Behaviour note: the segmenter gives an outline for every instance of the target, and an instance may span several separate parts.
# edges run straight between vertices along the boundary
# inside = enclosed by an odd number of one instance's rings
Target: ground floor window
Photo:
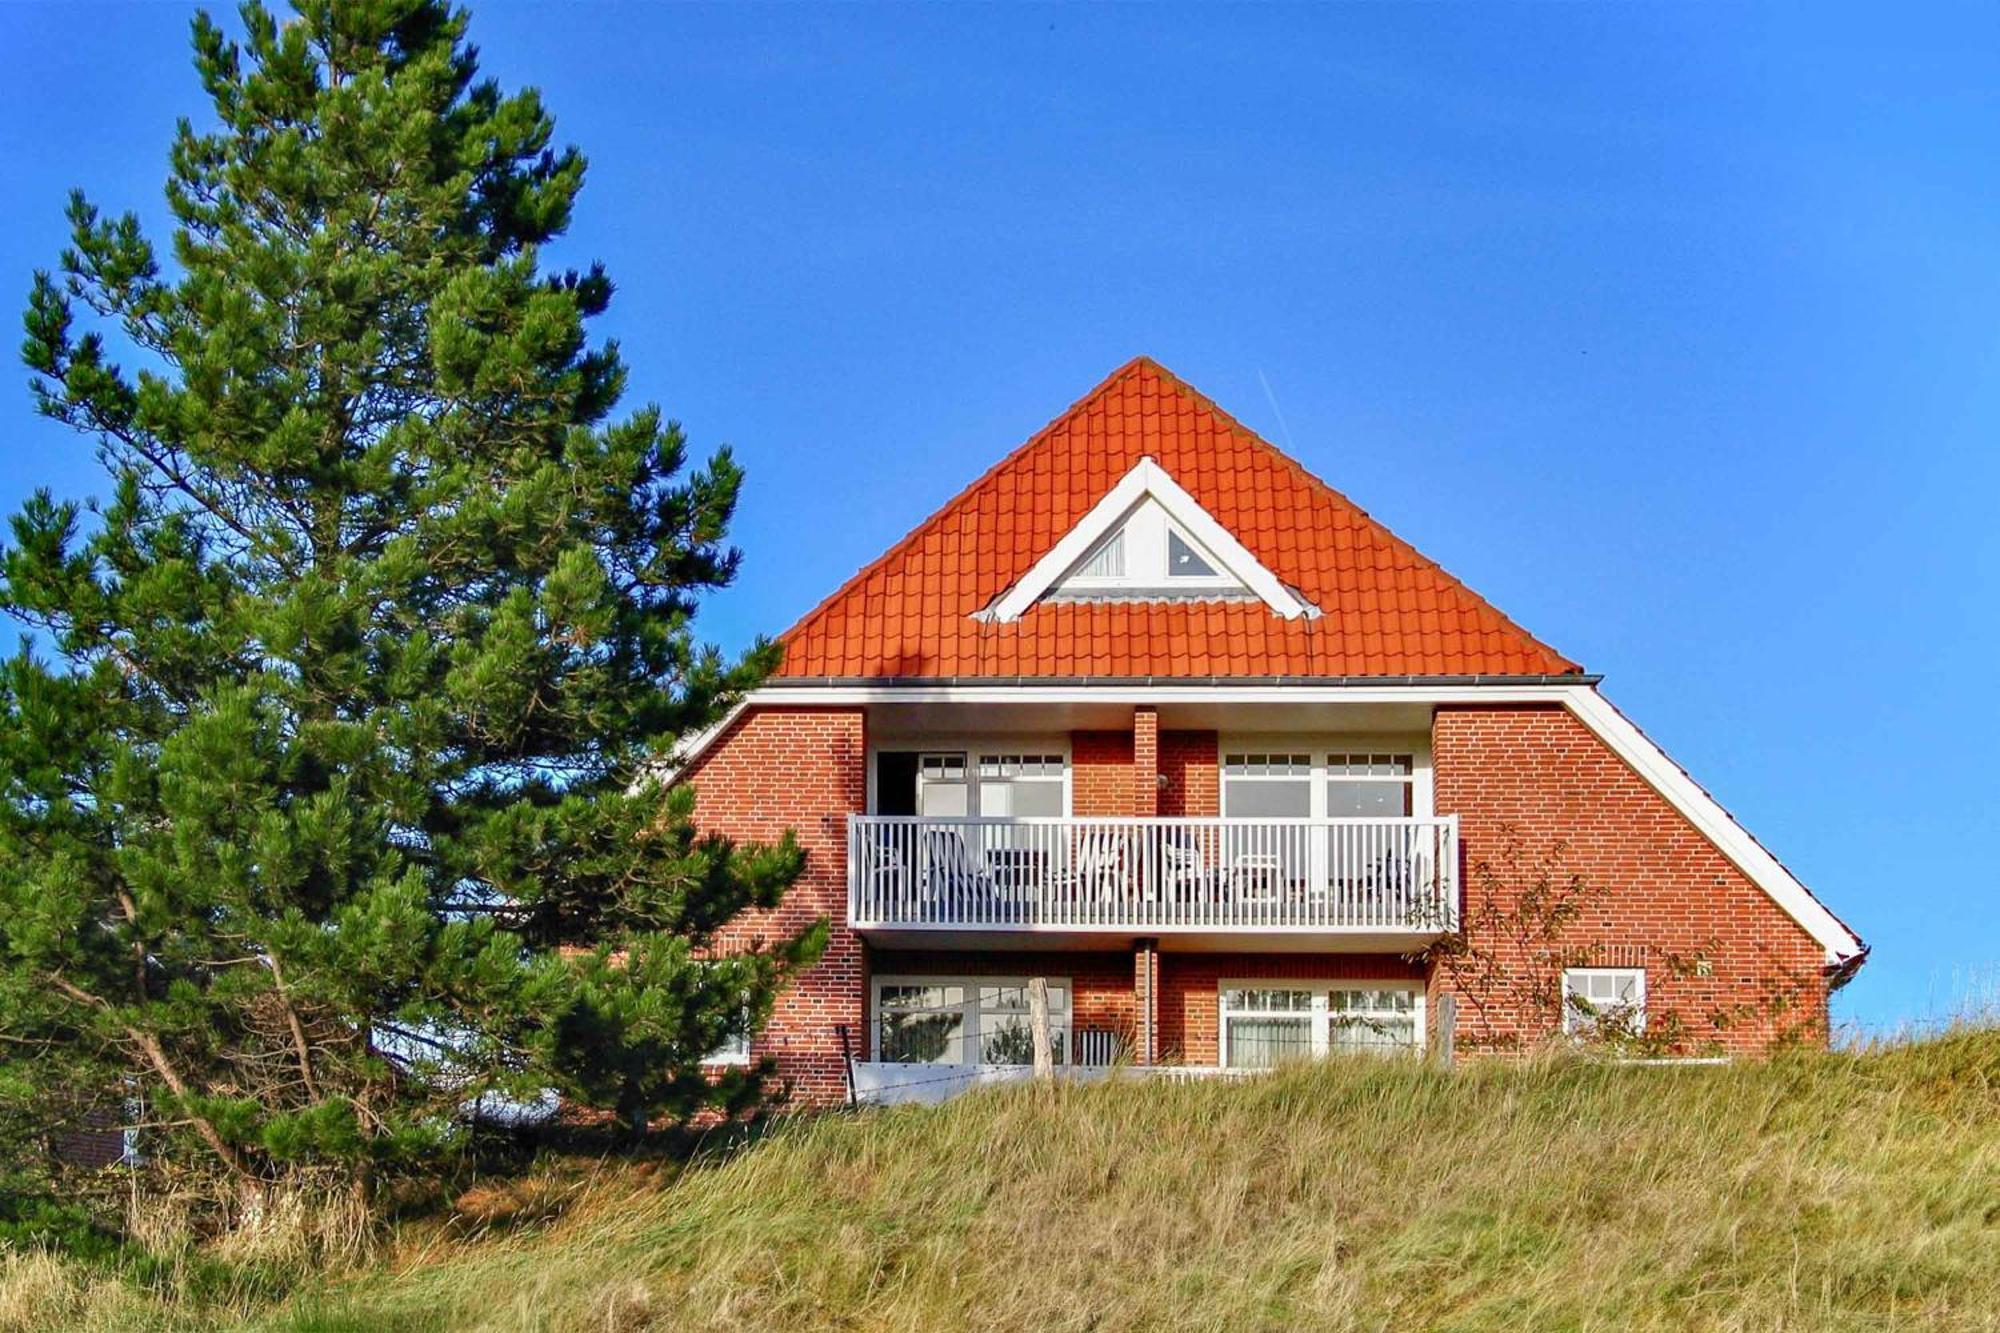
[[[1290,1059],[1344,1052],[1406,1052],[1421,1048],[1423,1037],[1421,992],[1413,985],[1260,981],[1226,982],[1220,992],[1221,1063],[1235,1068],[1265,1068]]]
[[[875,1059],[883,1062],[956,1065],[1029,1065],[1034,1061],[1028,978],[970,977],[882,977],[874,981]],[[1066,1063],[1070,1036],[1070,985],[1067,978],[1048,978],[1052,1055],[1057,1064]]]
[[[1643,969],[1595,968],[1572,968],[1563,973],[1563,1029],[1566,1034],[1582,1036],[1634,1036],[1644,1031],[1645,977]]]

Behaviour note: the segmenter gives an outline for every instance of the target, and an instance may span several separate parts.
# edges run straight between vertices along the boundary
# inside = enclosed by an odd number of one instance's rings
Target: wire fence
[[[918,1089],[957,1085],[962,1090],[1032,1081],[1034,1071],[1028,1066],[981,1065],[936,1066],[855,1061],[854,1100],[860,1105],[922,1099],[914,1096],[884,1096],[895,1093],[908,1094]],[[1168,1065],[1140,1065],[1123,1062],[1113,1064],[1055,1066],[1052,1076],[1061,1081],[1078,1082],[1125,1077],[1140,1081],[1179,1083],[1206,1081],[1243,1082],[1269,1074],[1269,1069]],[[877,1070],[909,1070],[909,1076],[876,1082]]]

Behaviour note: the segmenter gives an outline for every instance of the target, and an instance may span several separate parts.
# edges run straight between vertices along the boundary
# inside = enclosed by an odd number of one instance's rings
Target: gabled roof
[[[1513,676],[1570,675],[1582,669],[1525,631],[1349,501],[1148,357],[1122,367],[854,577],[787,632],[779,678],[859,679]],[[1145,459],[1149,459],[1263,567],[1320,614],[1284,617],[1264,601],[1038,602],[1008,621],[980,615],[1033,571]]]

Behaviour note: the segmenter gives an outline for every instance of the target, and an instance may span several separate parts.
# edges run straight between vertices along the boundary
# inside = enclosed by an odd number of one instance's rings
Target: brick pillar
[[[1134,941],[1134,983],[1136,1026],[1133,1060],[1138,1065],[1152,1065],[1157,1063],[1159,1052],[1159,964],[1158,941],[1149,937]]]
[[[1159,813],[1159,731],[1157,710],[1149,705],[1135,708],[1133,731],[1133,775],[1134,789],[1132,814],[1142,817],[1153,817]]]
[[[1141,817],[1156,817],[1159,811],[1159,731],[1157,710],[1149,705],[1135,708],[1133,727],[1132,814]],[[1157,1062],[1159,1052],[1158,1029],[1158,999],[1159,965],[1156,939],[1135,940],[1135,1003],[1137,1011],[1135,1062],[1147,1066]]]

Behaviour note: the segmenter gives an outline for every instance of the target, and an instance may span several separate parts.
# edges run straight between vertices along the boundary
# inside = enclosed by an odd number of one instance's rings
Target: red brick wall
[[[1644,966],[1648,1031],[1663,1033],[1676,1017],[1688,1033],[1688,1048],[1751,1054],[1787,1037],[1825,1038],[1826,1000],[1821,947],[1661,796],[1567,710],[1554,706],[1439,707],[1434,716],[1432,742],[1438,812],[1459,814],[1468,920],[1486,896],[1510,912],[1536,871],[1507,869],[1548,858],[1559,841],[1567,847],[1555,864],[1558,879],[1574,874],[1603,891],[1562,935],[1556,951],[1589,950],[1599,966]],[[1537,1042],[1559,1029],[1560,1001],[1460,984],[1458,1032],[1460,1048]],[[1480,942],[1535,985],[1551,983],[1562,961],[1545,948],[1518,948],[1494,931]],[[1441,970],[1431,979],[1433,997],[1453,985]],[[1486,1000],[1484,1018],[1472,996]]]
[[[1132,814],[1144,817],[1158,816],[1160,795],[1158,785],[1159,757],[1159,734],[1157,710],[1149,706],[1135,708],[1133,736]]]
[[[779,1074],[803,1101],[830,1102],[844,1098],[844,1073],[834,1026],[845,1022],[857,1041],[866,1037],[866,961],[861,941],[846,928],[846,814],[865,810],[865,715],[858,709],[769,708],[748,711],[684,776],[696,789],[698,824],[744,841],[771,841],[792,828],[806,852],[805,872],[776,911],[749,913],[729,926],[717,943],[724,950],[787,938],[823,915],[832,923],[831,939],[821,962],[795,980],[779,998],[770,1023],[753,1045],[753,1055],[775,1057]]]
[[[1126,816],[1134,813],[1134,738],[1132,732],[1079,731],[1072,733],[1072,812],[1078,816]]]
[[[1159,771],[1167,780],[1167,786],[1160,794],[1160,814],[1167,816],[1216,816],[1220,814],[1220,797],[1217,734],[1212,731],[1166,731],[1159,735]]]
[[[1423,980],[1422,968],[1395,956],[1351,954],[1160,954],[1159,1049],[1162,1062],[1209,1066],[1218,1062],[1219,982],[1223,979],[1414,981]]]

